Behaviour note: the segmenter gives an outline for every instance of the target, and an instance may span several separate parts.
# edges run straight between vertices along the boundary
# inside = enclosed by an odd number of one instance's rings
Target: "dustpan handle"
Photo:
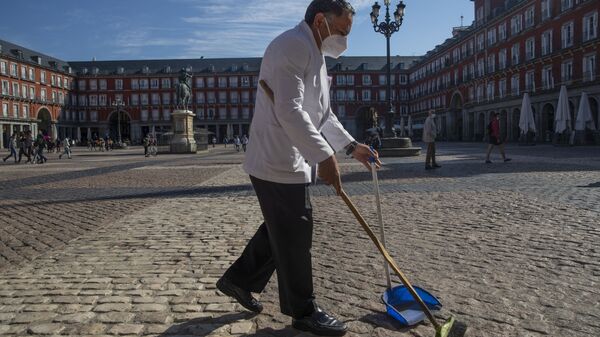
[[[385,248],[376,236],[370,227],[349,198],[343,189],[339,191],[342,198],[368,235],[374,243],[380,252],[399,278],[404,286],[407,288],[415,300],[419,305],[437,331],[441,329],[441,325],[438,323],[430,310],[420,297],[409,281],[396,264]]]
[[[383,247],[386,247],[385,232],[383,219],[382,215],[381,204],[380,193],[377,174],[377,170],[375,166],[374,160],[370,160],[371,164],[371,168],[373,179],[376,206],[379,224],[381,241]],[[386,276],[387,285],[388,289],[392,288],[389,266],[387,262],[384,257],[384,268]]]

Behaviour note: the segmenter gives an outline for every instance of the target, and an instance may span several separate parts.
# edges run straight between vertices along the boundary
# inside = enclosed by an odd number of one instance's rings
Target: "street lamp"
[[[121,100],[119,99],[113,102],[112,101],[112,106],[116,108],[117,109],[118,119],[118,145],[120,149],[122,146],[121,127],[120,123],[121,123],[120,113],[121,109],[125,106],[124,102]]]
[[[386,38],[387,46],[387,94],[389,107],[385,117],[385,124],[384,137],[397,137],[392,127],[393,123],[394,107],[393,109],[391,90],[391,68],[390,45],[390,39],[393,33],[397,32],[402,24],[406,5],[402,1],[398,4],[395,12],[393,13],[394,17],[394,21],[391,20],[389,8],[391,0],[384,0],[384,2],[386,9],[385,21],[379,23],[378,19],[381,7],[377,2],[372,6],[371,19],[375,32],[383,34]]]

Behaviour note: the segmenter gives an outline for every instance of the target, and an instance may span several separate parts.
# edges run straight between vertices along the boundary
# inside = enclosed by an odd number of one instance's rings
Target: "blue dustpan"
[[[405,286],[399,285],[387,290],[382,296],[382,300],[386,306],[386,310],[389,315],[405,326],[412,326],[426,319],[426,316],[419,305]],[[425,290],[414,285],[413,287],[419,296],[431,311],[438,311],[441,309],[442,305],[437,298]]]

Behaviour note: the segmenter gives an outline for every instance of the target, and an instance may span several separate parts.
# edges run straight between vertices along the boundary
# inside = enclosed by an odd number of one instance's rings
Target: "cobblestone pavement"
[[[145,336],[310,336],[291,329],[289,319],[279,314],[276,283],[273,279],[261,297],[266,311],[254,317],[215,289],[214,282],[239,254],[261,221],[259,206],[246,176],[238,165],[243,155],[219,148],[198,156],[135,157],[125,151],[111,154],[83,153],[71,161],[35,166],[0,165],[0,246],[0,266],[0,335]],[[389,251],[412,281],[437,295],[444,305],[440,318],[452,314],[469,327],[465,336],[600,336],[600,229],[600,148],[508,147],[513,162],[484,165],[481,144],[440,144],[439,161],[444,167],[434,171],[424,171],[423,158],[385,158],[385,167],[379,172]],[[381,257],[340,199],[327,186],[317,185],[312,190],[315,221],[313,256],[315,291],[320,304],[350,324],[350,336],[434,336],[430,323],[404,329],[385,315],[379,297],[386,286]],[[350,160],[341,158],[344,187],[372,225],[376,226],[370,173]]]

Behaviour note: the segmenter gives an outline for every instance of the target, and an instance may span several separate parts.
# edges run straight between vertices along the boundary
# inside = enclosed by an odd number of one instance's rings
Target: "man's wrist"
[[[351,155],[357,147],[358,143],[357,141],[352,141],[350,144],[345,147],[346,151],[346,155]]]

